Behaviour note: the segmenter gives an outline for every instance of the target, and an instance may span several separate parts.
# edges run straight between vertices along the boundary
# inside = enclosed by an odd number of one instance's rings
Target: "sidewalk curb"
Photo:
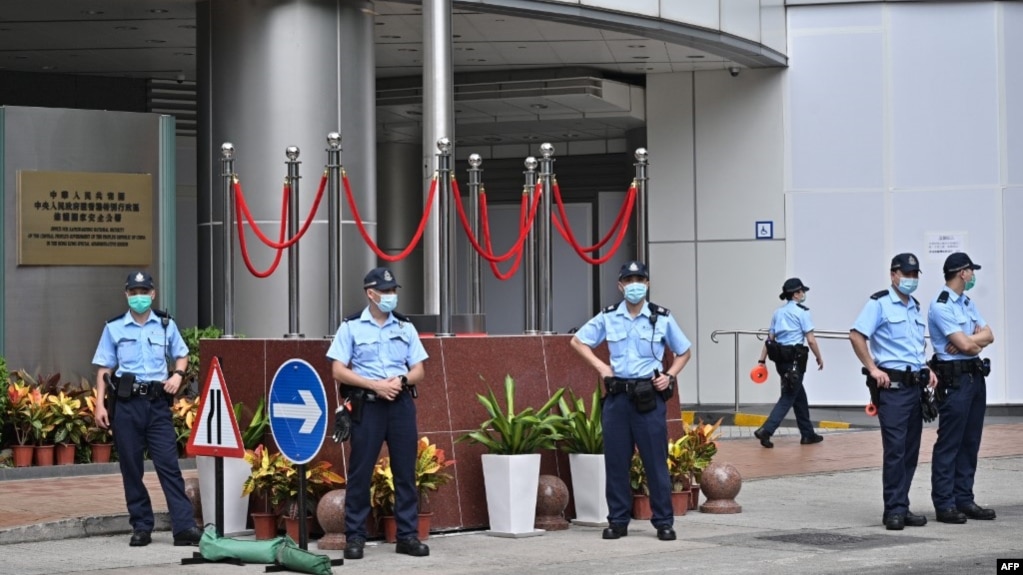
[[[44,523],[14,527],[0,531],[0,545],[24,543],[52,540],[82,538],[96,536],[130,534],[132,530],[127,513],[114,515],[94,516],[67,519]],[[172,527],[168,512],[157,512],[154,514],[155,524],[154,531],[168,530]]]
[[[701,420],[705,423],[712,423],[721,419],[721,426],[754,427],[760,427],[767,421],[768,416],[763,414],[739,412],[705,411],[691,411],[683,410],[681,415],[684,422],[689,425]],[[874,427],[847,422],[824,420],[812,421],[814,428],[833,429],[870,429]],[[796,427],[795,418],[786,418],[781,423],[781,427]]]

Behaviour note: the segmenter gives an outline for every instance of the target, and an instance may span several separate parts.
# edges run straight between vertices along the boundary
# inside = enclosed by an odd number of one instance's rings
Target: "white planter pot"
[[[572,523],[587,526],[607,526],[608,511],[605,488],[606,484],[606,476],[603,454],[569,454],[569,461],[571,470],[573,494],[575,506],[576,516]]]
[[[523,537],[543,534],[543,530],[535,529],[536,503],[539,479],[540,454],[514,455],[501,455],[483,454],[482,461],[490,527],[489,535],[512,537]]]
[[[245,532],[249,505],[249,496],[242,496],[242,485],[249,476],[251,471],[249,464],[242,458],[224,457],[223,462],[224,488],[224,535]],[[215,524],[216,517],[215,457],[197,456],[196,460],[202,505],[203,519],[207,524]]]

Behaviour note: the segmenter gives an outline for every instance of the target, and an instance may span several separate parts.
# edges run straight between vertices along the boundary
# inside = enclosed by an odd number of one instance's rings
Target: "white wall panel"
[[[993,362],[992,374],[988,389],[989,397],[994,394],[995,380],[1000,379],[1004,380],[1005,402],[1017,404],[1023,403],[1023,378],[1009,376],[1010,370],[1015,370],[1018,362],[1011,361],[1007,358],[1018,358],[1023,350],[1023,298],[1018,287],[1023,285],[1023,226],[1019,225],[1020,217],[1023,217],[1023,187],[1007,188],[1003,193],[1004,250],[1003,258],[1005,286],[1015,286],[1007,290],[1010,296],[1005,298],[1005,311],[1003,329],[995,333],[996,341],[989,349],[993,351],[997,350],[1003,359],[998,362]],[[985,317],[990,323],[996,318],[984,308]],[[980,288],[985,277],[978,275],[978,284],[971,292]],[[991,259],[992,269],[1000,263]],[[987,272],[986,267],[976,273]]]
[[[780,52],[785,53],[787,48],[786,36],[786,13],[784,0],[761,0],[760,16],[761,38],[761,43]]]
[[[891,65],[893,186],[897,188],[937,187],[992,184],[999,181],[998,158],[998,107],[995,9],[993,2],[931,5],[889,5],[890,23],[888,34]]]
[[[885,244],[885,195],[881,192],[836,193],[792,193],[787,198],[789,275],[799,277],[811,288],[807,304],[811,309],[816,330],[847,332],[870,295],[890,284],[888,266],[894,253]],[[811,404],[832,405],[866,403],[866,393],[860,373],[861,365],[853,353],[847,339],[823,339],[819,341],[825,364],[824,372],[808,370],[806,378]]]
[[[821,35],[798,35],[791,38],[790,69],[787,75],[788,85],[790,184],[792,189],[880,189],[883,185],[884,118],[883,107],[883,41],[880,29],[875,32]]]
[[[691,241],[695,240],[694,183],[693,98],[693,75],[689,73],[652,75],[648,77],[646,90],[648,115],[647,136],[650,166],[649,171],[649,237],[651,242],[676,241]]]
[[[689,0],[682,2],[675,0],[661,0],[660,13],[662,19],[689,23],[699,26],[717,30],[720,20],[719,0]]]
[[[697,326],[696,273],[696,251],[695,244],[691,242],[650,244],[651,300],[669,309],[682,330],[693,344],[693,356],[679,378],[679,388],[683,405],[691,405],[697,402],[697,374],[704,342],[699,340]]]
[[[882,11],[883,5],[878,3],[853,4],[834,6],[824,6],[802,7],[788,10],[788,24],[791,36],[804,30],[823,29],[829,28],[836,29],[843,29],[867,27],[878,27],[882,25]]]
[[[644,15],[655,17],[659,16],[659,0],[581,0],[580,4],[586,6]]]
[[[783,72],[775,70],[745,70],[736,78],[723,71],[696,73],[696,150],[697,236],[699,240],[753,239],[756,221],[769,220],[775,222],[775,238],[783,237],[783,173],[784,151],[783,118]]]
[[[892,220],[899,223],[893,227],[893,244],[897,252],[912,251],[920,258],[921,271],[920,286],[915,294],[925,309],[944,286],[942,267],[945,255],[928,256],[927,251],[927,234],[937,232],[963,232],[966,241],[962,249],[983,269],[977,272],[977,286],[968,294],[992,328],[997,341],[1004,335],[1003,286],[1004,270],[1002,264],[1002,192],[998,189],[977,189],[960,191],[934,191],[900,192],[892,194]],[[1005,392],[1000,373],[995,372],[988,390],[988,403],[1001,403],[1005,402]],[[1001,345],[993,345],[985,350],[983,356],[991,358],[993,365],[1004,366],[1002,358],[1007,349]]]
[[[1004,44],[1003,57],[1004,82],[1005,128],[1007,137],[1006,152],[1003,157],[1007,163],[1007,183],[1014,185],[1023,185],[1023,3],[1001,3],[1000,7],[1003,12],[1003,24],[1002,40]]]
[[[700,403],[733,404],[735,399],[735,365],[734,342],[732,336],[720,336],[716,345],[709,338],[714,330],[757,329],[768,327],[772,311],[778,302],[777,295],[784,280],[785,258],[784,241],[752,241],[745,242],[700,242],[697,248],[700,361]],[[753,336],[740,336],[739,367],[740,399],[742,403],[768,403],[777,400],[778,386],[752,384],[747,375],[758,359],[762,343]]]
[[[721,30],[728,33],[744,38],[760,41],[760,0],[720,0],[721,20]]]

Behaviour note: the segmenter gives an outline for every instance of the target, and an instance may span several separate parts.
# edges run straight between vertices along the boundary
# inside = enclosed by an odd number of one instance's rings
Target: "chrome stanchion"
[[[540,181],[542,185],[542,204],[539,219],[538,255],[539,259],[538,279],[539,289],[538,297],[539,319],[541,334],[553,334],[553,300],[551,223],[552,209],[552,188],[554,176],[553,168],[555,148],[551,143],[543,143],[540,148],[541,152],[540,167]]]
[[[637,188],[636,213],[637,247],[636,258],[649,266],[648,222],[647,182],[648,178],[648,154],[646,148],[637,148],[634,155],[637,161],[634,165],[636,173],[635,177]]]
[[[341,191],[341,135],[337,132],[332,132],[327,135],[327,144],[328,210],[328,332],[327,337],[332,337],[339,327],[342,319],[341,300],[341,262],[342,258],[341,239],[342,212]]]
[[[223,330],[222,338],[234,338],[233,296],[234,272],[233,268],[234,236],[234,201],[233,184],[235,176],[234,171],[234,147],[232,143],[226,141],[221,147],[222,180],[224,189],[223,204],[223,215],[222,238],[223,248],[224,307]]]
[[[440,269],[439,278],[440,304],[438,322],[438,330],[435,335],[439,337],[448,337],[454,335],[451,329],[451,317],[454,312],[455,295],[454,291],[455,285],[453,261],[455,257],[454,250],[454,244],[451,240],[452,219],[451,214],[452,203],[451,198],[451,143],[448,138],[442,137],[436,141],[437,148],[439,189],[440,199],[439,203],[440,243]]]
[[[531,224],[524,246],[523,263],[525,283],[525,312],[524,333],[528,335],[538,335],[537,282],[537,234]],[[525,169],[524,173],[525,181],[522,193],[527,196],[527,206],[531,208],[534,198],[537,179],[536,169],[539,164],[534,156],[528,156],[524,162]]]
[[[468,162],[470,166],[468,173],[470,221],[472,234],[481,245],[483,241],[479,210],[482,167],[482,157],[476,153],[469,155]],[[474,315],[482,314],[484,306],[483,299],[481,257],[476,250],[471,249],[469,256],[469,278],[470,284],[468,313]]]
[[[289,333],[285,334],[284,338],[299,338],[305,335],[300,333],[299,322],[299,246],[297,242],[288,247],[289,297]],[[299,168],[301,163],[298,159],[300,152],[299,147],[291,146],[286,149],[287,165],[287,179],[290,187],[288,225],[288,238],[293,238],[299,229]]]

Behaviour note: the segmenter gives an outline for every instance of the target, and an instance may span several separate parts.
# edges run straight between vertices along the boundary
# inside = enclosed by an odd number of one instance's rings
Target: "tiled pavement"
[[[752,436],[753,427],[723,427],[717,460],[730,463],[738,469],[744,479],[751,479],[811,474],[879,467],[881,460],[881,442],[879,430],[820,430],[826,441],[815,445],[800,445],[798,431],[781,427],[774,437],[775,448],[765,450]],[[126,514],[120,477],[116,474],[71,477],[0,481],[0,532],[7,529],[80,518]],[[985,428],[981,458],[1023,455],[1023,423],[988,424]],[[156,512],[167,510],[155,473],[147,472],[146,479]],[[934,427],[926,427],[920,457],[921,465],[929,462],[936,431]],[[185,477],[195,477],[195,470],[186,470]]]

